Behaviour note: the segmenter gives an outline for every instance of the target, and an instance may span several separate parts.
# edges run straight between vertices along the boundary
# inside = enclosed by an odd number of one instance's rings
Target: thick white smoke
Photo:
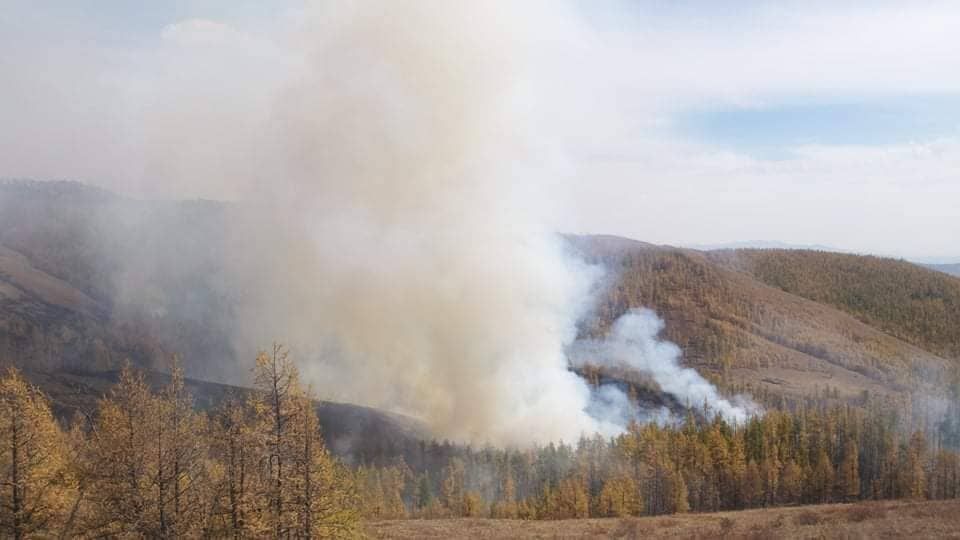
[[[634,414],[623,398],[606,389],[598,395],[568,369],[567,351],[576,336],[576,322],[591,308],[591,295],[600,271],[569,255],[554,230],[566,208],[564,144],[596,136],[605,122],[592,91],[602,83],[583,44],[591,39],[570,4],[550,2],[396,0],[387,2],[321,2],[287,13],[274,30],[240,28],[214,21],[184,20],[165,28],[160,47],[80,93],[84,102],[104,102],[104,112],[94,123],[111,125],[106,151],[83,151],[80,176],[113,173],[130,179],[113,182],[118,190],[176,197],[199,196],[237,200],[247,219],[231,226],[235,237],[219,248],[226,265],[230,294],[243,296],[236,307],[238,365],[247,366],[258,348],[278,339],[290,346],[320,396],[406,412],[424,419],[437,437],[506,444],[576,438],[583,433],[616,433]],[[123,273],[136,279],[120,288],[141,301],[141,274],[156,266],[144,260]],[[680,375],[680,389],[660,380],[666,391],[684,395],[694,378],[671,363],[662,376]],[[574,70],[571,55],[548,52],[556,41],[581,55]],[[722,403],[713,391],[694,395]],[[167,261],[190,269],[189,261]],[[70,141],[100,140],[78,135]]]
[[[255,183],[265,195],[267,215],[283,214],[278,227],[290,238],[287,250],[263,268],[264,280],[274,282],[251,300],[249,317],[257,323],[244,325],[245,349],[274,338],[290,341],[322,395],[402,411],[423,418],[439,437],[513,445],[573,438],[588,432],[614,433],[619,427],[589,415],[590,390],[568,367],[564,350],[576,336],[576,322],[587,308],[598,271],[567,255],[563,241],[548,228],[552,191],[541,190],[556,172],[549,150],[551,136],[534,123],[526,94],[531,67],[518,9],[506,3],[391,2],[372,5],[339,5],[311,14],[304,30],[305,62],[280,95],[261,162],[270,183]]]
[[[575,365],[607,366],[630,370],[649,375],[662,391],[675,397],[683,405],[694,408],[705,408],[710,415],[720,414],[729,421],[742,422],[756,409],[756,405],[740,395],[732,402],[722,397],[714,386],[692,368],[685,368],[680,365],[681,351],[674,343],[660,340],[658,336],[664,327],[664,322],[650,309],[634,309],[617,319],[606,339],[578,341],[570,350],[571,362]],[[623,394],[618,389],[610,387],[599,399],[605,413],[629,419],[631,414],[636,414],[633,407],[626,405],[616,393]],[[657,419],[665,419],[665,412],[661,410],[646,413]]]

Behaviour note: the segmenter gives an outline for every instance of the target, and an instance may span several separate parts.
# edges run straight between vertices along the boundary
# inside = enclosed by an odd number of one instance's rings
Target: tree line
[[[960,496],[960,455],[943,442],[954,432],[942,429],[905,431],[894,408],[812,404],[792,410],[773,410],[737,425],[691,412],[684,421],[668,425],[632,424],[618,437],[583,436],[575,443],[558,442],[524,449],[476,448],[445,442],[420,442],[393,454],[349,464],[332,456],[325,447],[313,403],[285,349],[278,346],[258,356],[254,370],[255,392],[226,398],[212,411],[196,411],[177,362],[165,387],[154,391],[134,369],[124,368],[115,387],[99,401],[96,411],[62,426],[54,416],[45,396],[11,369],[0,382],[0,537],[236,538],[306,538],[359,536],[362,519],[469,517],[537,519],[638,516],[875,499],[942,499]]]
[[[936,432],[904,432],[894,409],[866,410],[851,406],[809,407],[794,411],[772,411],[735,426],[718,417],[708,422],[692,414],[684,421],[675,425],[633,424],[622,435],[611,439],[585,436],[575,443],[553,443],[530,449],[472,449],[446,443],[421,443],[419,451],[388,464],[357,468],[357,485],[363,516],[374,519],[460,517],[555,519],[657,515],[684,512],[706,512],[776,506],[883,499],[945,499],[960,496],[960,454],[941,445]]]

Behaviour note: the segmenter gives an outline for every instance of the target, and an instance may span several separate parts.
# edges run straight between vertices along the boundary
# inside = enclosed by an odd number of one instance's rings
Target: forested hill
[[[605,265],[608,277],[593,318],[582,322],[582,335],[601,335],[618,316],[635,307],[651,307],[667,322],[663,337],[680,345],[686,362],[728,391],[746,391],[767,405],[826,396],[841,403],[863,403],[865,396],[884,396],[907,402],[917,396],[942,397],[954,376],[960,351],[960,279],[901,261],[813,251],[773,250],[700,251],[662,246],[611,236],[567,236],[585,258]],[[0,181],[0,362],[18,364],[32,373],[74,374],[85,377],[114,372],[128,359],[143,369],[161,371],[170,353],[182,353],[188,378],[225,381],[226,366],[247,366],[249,358],[239,358],[230,337],[237,333],[236,305],[244,288],[231,283],[224,269],[225,251],[238,248],[231,234],[240,210],[233,205],[208,201],[137,201],[72,182]],[[648,383],[624,373],[598,373],[585,369],[583,374],[594,380],[613,378],[639,385]],[[651,396],[657,388],[644,388],[633,395]]]
[[[791,293],[838,308],[905,341],[947,357],[960,359],[960,280],[905,261],[836,253],[775,250],[745,250],[732,253],[717,253],[714,258],[744,270],[765,283]]]
[[[597,237],[571,237],[572,242],[590,259],[605,264],[611,277],[596,316],[583,330],[587,334],[603,333],[611,322],[630,308],[645,306],[655,309],[666,321],[664,337],[681,346],[687,362],[729,390],[745,388],[771,404],[781,399],[829,395],[841,400],[862,401],[864,392],[907,400],[918,392],[942,393],[960,355],[957,339],[960,334],[960,280],[901,261],[803,250],[727,250],[707,252]]]

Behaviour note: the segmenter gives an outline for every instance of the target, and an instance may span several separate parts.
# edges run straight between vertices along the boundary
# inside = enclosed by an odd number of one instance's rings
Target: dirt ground
[[[477,519],[399,520],[371,522],[367,524],[367,533],[373,538],[472,538],[495,539],[530,538],[687,538],[770,539],[793,538],[812,539],[823,538],[863,539],[886,538],[960,538],[960,500],[946,501],[898,501],[792,507],[713,513],[618,519],[595,519],[544,521]]]

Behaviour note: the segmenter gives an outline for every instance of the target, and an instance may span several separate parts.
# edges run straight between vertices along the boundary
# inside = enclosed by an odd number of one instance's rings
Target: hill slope
[[[771,283],[757,277],[753,251],[705,252],[637,243],[626,249],[604,249],[589,237],[574,237],[573,242],[592,260],[603,263],[612,274],[596,318],[583,331],[593,335],[605,332],[611,322],[631,308],[647,306],[656,310],[666,322],[665,336],[684,350],[686,362],[725,386],[736,389],[749,385],[753,392],[778,397],[797,397],[819,395],[828,387],[841,398],[856,399],[865,392],[906,398],[912,391],[937,391],[938,385],[953,364],[949,337],[891,316],[889,322],[860,320],[854,312],[773,286],[775,273],[763,274]],[[951,292],[950,277],[920,269],[927,281],[916,281],[918,291],[938,285]],[[811,270],[821,263],[819,252],[785,251],[782,255],[808,260]],[[875,262],[862,257],[832,254],[881,266],[893,275],[904,268],[896,261]],[[929,318],[940,312],[922,302],[912,306],[916,317]],[[822,277],[826,281],[840,278],[828,267]],[[890,298],[888,307],[894,310],[900,297]],[[917,345],[938,345],[935,353]],[[908,299],[914,292],[903,293]]]
[[[960,281],[905,261],[874,257],[814,251],[764,250],[741,250],[712,254],[712,259],[746,272],[767,284],[793,294],[840,309],[873,326],[913,344],[945,356],[960,358]]]
[[[610,236],[567,237],[586,259],[606,266],[609,276],[592,319],[582,322],[582,336],[600,336],[617,317],[634,307],[651,307],[667,322],[663,337],[681,346],[686,362],[729,391],[746,390],[768,404],[829,394],[835,399],[860,402],[865,392],[907,401],[912,394],[941,395],[960,354],[960,280],[900,261],[812,251],[774,250],[727,250],[708,252],[661,246]],[[223,266],[233,245],[238,207],[209,201],[155,202],[130,200],[74,183],[0,182],[0,362],[16,363],[35,373],[106,378],[127,359],[147,370],[162,371],[169,353],[182,352],[189,378],[242,383],[247,364],[232,344],[244,286],[231,281]],[[647,384],[627,373],[587,373],[583,375]],[[650,388],[637,394],[659,402]]]
[[[99,399],[116,380],[117,371],[127,360],[146,372],[152,384],[162,385],[166,376],[161,374],[172,352],[182,353],[192,377],[187,383],[199,407],[212,407],[229,392],[244,393],[240,388],[195,379],[224,377],[223,365],[240,365],[244,359],[234,359],[228,335],[233,299],[218,289],[218,242],[222,241],[225,207],[214,203],[146,203],[125,200],[93,188],[69,182],[20,182],[0,183],[0,365],[16,365],[51,398],[55,411],[66,419],[76,411],[91,412]],[[429,433],[415,420],[365,407],[324,401],[316,405],[326,440],[333,451],[365,460],[403,453],[404,448],[416,446]],[[138,302],[144,295],[129,296],[122,290],[122,268],[135,270],[138,263],[120,265],[119,256],[143,255],[143,263],[155,264],[158,260],[191,261],[193,265],[149,273],[147,295],[157,300],[149,303]],[[117,232],[130,212],[143,229]]]

